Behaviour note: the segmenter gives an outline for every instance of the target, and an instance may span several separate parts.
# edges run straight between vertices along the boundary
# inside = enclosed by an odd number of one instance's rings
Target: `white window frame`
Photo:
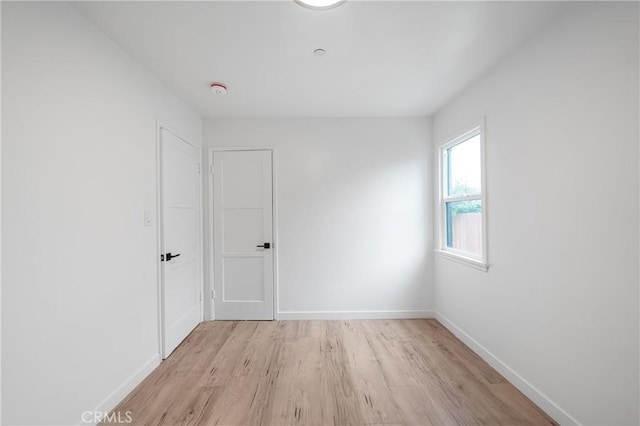
[[[440,146],[438,152],[438,164],[439,176],[438,183],[439,193],[438,218],[438,239],[436,253],[446,258],[486,272],[488,268],[487,243],[487,221],[485,147],[485,135],[484,118],[477,123]],[[446,187],[448,180],[447,164],[445,157],[448,149],[466,141],[476,135],[480,135],[481,167],[481,190],[480,194],[447,197]],[[446,202],[470,201],[474,200],[481,200],[482,206],[482,242],[481,246],[482,252],[479,256],[474,253],[459,250],[446,246]]]

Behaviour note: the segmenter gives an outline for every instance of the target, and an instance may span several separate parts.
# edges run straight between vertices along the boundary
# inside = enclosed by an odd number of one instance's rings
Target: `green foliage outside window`
[[[481,213],[482,209],[481,200],[472,200],[470,201],[461,201],[449,203],[448,208],[448,214],[455,215],[465,213]],[[460,182],[455,182],[452,186],[450,193],[457,195],[466,195],[476,191],[472,190],[469,186],[464,183]]]

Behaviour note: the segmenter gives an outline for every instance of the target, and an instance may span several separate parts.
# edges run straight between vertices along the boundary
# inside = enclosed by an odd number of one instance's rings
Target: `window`
[[[486,207],[484,189],[484,134],[482,125],[479,125],[443,145],[440,149],[440,240],[438,252],[455,260],[465,263],[483,270],[487,271],[485,211]]]

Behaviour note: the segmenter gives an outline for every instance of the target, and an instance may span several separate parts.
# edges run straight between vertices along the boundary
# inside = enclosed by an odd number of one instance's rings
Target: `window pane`
[[[446,246],[452,248],[481,256],[482,252],[482,204],[481,200],[473,200],[469,201],[446,202]]]
[[[476,135],[465,141],[447,149],[447,195],[454,196],[477,194],[481,193],[481,162],[480,135]]]

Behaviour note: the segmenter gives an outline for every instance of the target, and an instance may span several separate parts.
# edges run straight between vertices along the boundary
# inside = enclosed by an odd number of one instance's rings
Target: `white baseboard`
[[[501,374],[512,384],[543,410],[546,413],[561,425],[581,425],[576,419],[556,404],[539,390],[502,361],[495,356],[488,350],[464,331],[445,317],[440,313],[435,310],[435,318],[458,338],[490,365]]]
[[[279,311],[277,318],[279,320],[339,320],[362,319],[401,319],[424,318],[434,318],[435,312],[431,310],[386,310],[384,311]]]
[[[137,386],[160,364],[160,355],[156,354],[127,379],[121,385],[99,404],[94,411],[99,412],[106,413],[110,412]],[[81,424],[86,425],[86,422]]]

